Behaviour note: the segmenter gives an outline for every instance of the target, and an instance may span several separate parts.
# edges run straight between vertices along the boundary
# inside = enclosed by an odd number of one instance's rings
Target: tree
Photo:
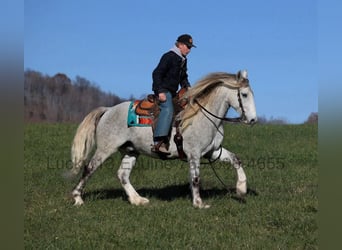
[[[79,76],[77,76],[75,81],[70,80],[64,73],[58,73],[52,77],[44,75],[39,72],[31,70],[26,70],[24,74],[24,117],[25,121],[38,122],[42,121],[49,122],[80,122],[84,117],[88,113],[93,109],[99,106],[113,106],[123,101],[125,101],[114,94],[108,93],[104,93],[98,86],[86,79]]]
[[[288,123],[285,118],[275,118],[272,116],[268,119],[263,115],[264,116],[259,116],[258,119],[258,123],[261,124],[276,124],[280,125],[282,124],[286,124]]]
[[[318,124],[318,112],[312,112],[304,123],[307,124]]]

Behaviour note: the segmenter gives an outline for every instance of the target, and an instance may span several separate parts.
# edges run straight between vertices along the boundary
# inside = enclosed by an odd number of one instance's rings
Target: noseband
[[[246,120],[245,110],[244,109],[241,98],[240,89],[238,89],[237,97],[238,97],[239,106],[242,112],[240,117],[233,118],[225,117],[220,117],[212,113],[199,103],[197,99],[193,100],[200,106],[200,108],[212,116],[223,121],[229,122],[232,123],[237,123],[242,122],[245,120]]]

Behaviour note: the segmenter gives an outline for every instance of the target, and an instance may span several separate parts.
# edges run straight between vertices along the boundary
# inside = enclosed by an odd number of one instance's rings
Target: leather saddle
[[[151,94],[150,94],[145,98],[146,99],[134,101],[136,102],[136,107],[135,111],[137,115],[146,116],[151,116],[155,118],[158,117],[159,113],[160,113],[159,102],[158,98],[155,95]]]
[[[153,94],[149,94],[145,99],[140,100],[136,100],[135,103],[136,108],[135,111],[137,115],[143,116],[147,116],[153,118],[154,121],[156,121],[160,113],[159,102],[158,98],[154,95]],[[176,116],[179,112],[183,110],[187,103],[187,99],[183,97],[185,96],[184,95],[187,90],[183,88],[178,91],[176,96],[173,98],[174,110],[174,116]]]
[[[158,98],[154,94],[149,94],[145,99],[141,100],[137,100],[134,104],[136,108],[135,109],[136,114],[149,120],[147,123],[152,125],[152,130],[153,132],[158,121],[159,112],[160,114],[159,102]],[[173,119],[172,125],[176,128],[176,133],[174,137],[174,142],[176,143],[177,149],[179,156],[179,158],[183,159],[186,157],[183,150],[182,145],[183,138],[180,132],[179,125],[180,121],[175,119],[178,113],[182,111],[188,103],[188,99],[184,95],[188,89],[183,88],[178,91],[176,96],[173,99],[174,110]]]

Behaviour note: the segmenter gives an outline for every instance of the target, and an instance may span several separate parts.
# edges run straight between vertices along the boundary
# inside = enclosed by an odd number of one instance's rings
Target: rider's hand
[[[159,93],[158,97],[160,102],[165,102],[166,100],[166,94],[164,93]]]

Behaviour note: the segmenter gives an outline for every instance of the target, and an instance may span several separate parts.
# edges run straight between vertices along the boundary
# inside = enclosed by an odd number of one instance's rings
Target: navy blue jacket
[[[183,60],[179,55],[172,51],[168,51],[161,58],[159,63],[155,69],[152,74],[153,82],[152,89],[156,95],[163,92],[168,91],[174,96],[175,96],[179,86],[184,87],[190,87],[190,84],[188,80],[187,69],[187,59]]]

